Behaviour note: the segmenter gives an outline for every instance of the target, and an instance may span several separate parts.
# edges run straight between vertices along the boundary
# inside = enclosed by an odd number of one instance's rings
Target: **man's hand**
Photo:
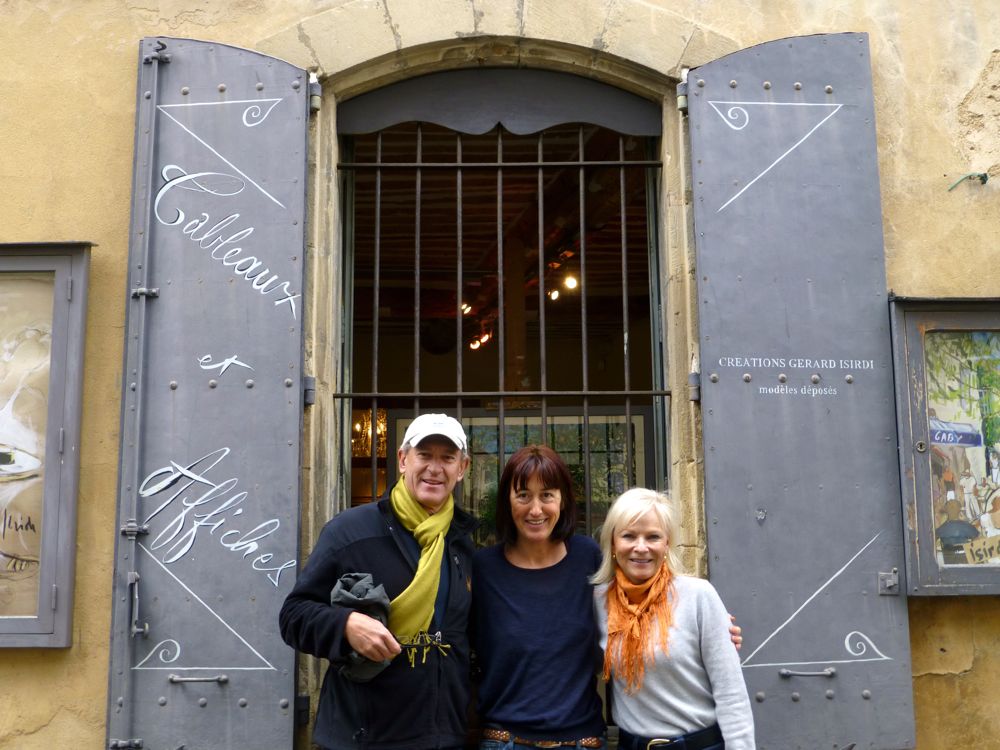
[[[739,651],[741,648],[743,639],[741,634],[743,630],[735,624],[735,618],[731,613],[729,617],[732,624],[729,629],[731,639],[735,647]]]
[[[400,645],[392,634],[382,623],[375,619],[359,612],[352,612],[348,617],[345,626],[345,635],[352,648],[361,655],[373,661],[380,662],[391,658],[400,653],[401,649]]]

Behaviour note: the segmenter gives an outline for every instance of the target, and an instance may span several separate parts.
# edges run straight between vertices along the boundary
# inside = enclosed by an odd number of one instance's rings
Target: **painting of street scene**
[[[0,523],[0,617],[37,615],[42,522],[45,442],[48,401],[54,279],[52,273],[6,273],[0,276]]]
[[[1000,565],[1000,331],[931,331],[925,337],[925,369],[928,415],[931,491],[938,563],[942,565]]]

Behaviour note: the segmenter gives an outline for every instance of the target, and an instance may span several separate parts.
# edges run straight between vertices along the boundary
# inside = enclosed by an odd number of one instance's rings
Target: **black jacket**
[[[442,642],[451,646],[446,656],[434,647],[427,652],[426,662],[411,668],[405,651],[369,683],[352,682],[338,673],[351,649],[343,631],[350,609],[330,605],[330,591],[344,573],[372,573],[375,584],[383,584],[391,601],[409,585],[416,570],[417,560],[403,536],[409,534],[396,518],[387,494],[379,502],[345,511],[328,522],[278,617],[284,642],[298,650],[331,661],[322,686],[312,741],[334,750],[430,750],[464,745],[470,698],[470,651],[467,631],[471,601],[470,580],[474,518],[457,507],[445,543],[450,576],[447,609],[440,621]]]

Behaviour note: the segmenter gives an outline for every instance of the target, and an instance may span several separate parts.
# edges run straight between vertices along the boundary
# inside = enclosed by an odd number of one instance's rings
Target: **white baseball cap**
[[[428,437],[438,435],[445,437],[463,452],[467,454],[467,437],[461,424],[455,419],[445,414],[435,413],[428,413],[417,416],[406,430],[401,446],[406,445],[414,447]]]

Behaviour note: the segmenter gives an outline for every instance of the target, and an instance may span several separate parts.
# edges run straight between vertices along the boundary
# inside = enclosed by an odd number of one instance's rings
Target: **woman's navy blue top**
[[[482,724],[509,730],[515,735],[534,740],[569,740],[602,735],[605,730],[601,702],[596,690],[596,673],[600,662],[592,588],[587,578],[595,572],[601,559],[598,544],[588,537],[574,536],[566,541],[567,555],[556,565],[541,569],[520,569],[506,560],[502,544],[478,551],[473,559],[472,582],[473,606],[473,643],[483,675],[478,688],[479,712]]]

